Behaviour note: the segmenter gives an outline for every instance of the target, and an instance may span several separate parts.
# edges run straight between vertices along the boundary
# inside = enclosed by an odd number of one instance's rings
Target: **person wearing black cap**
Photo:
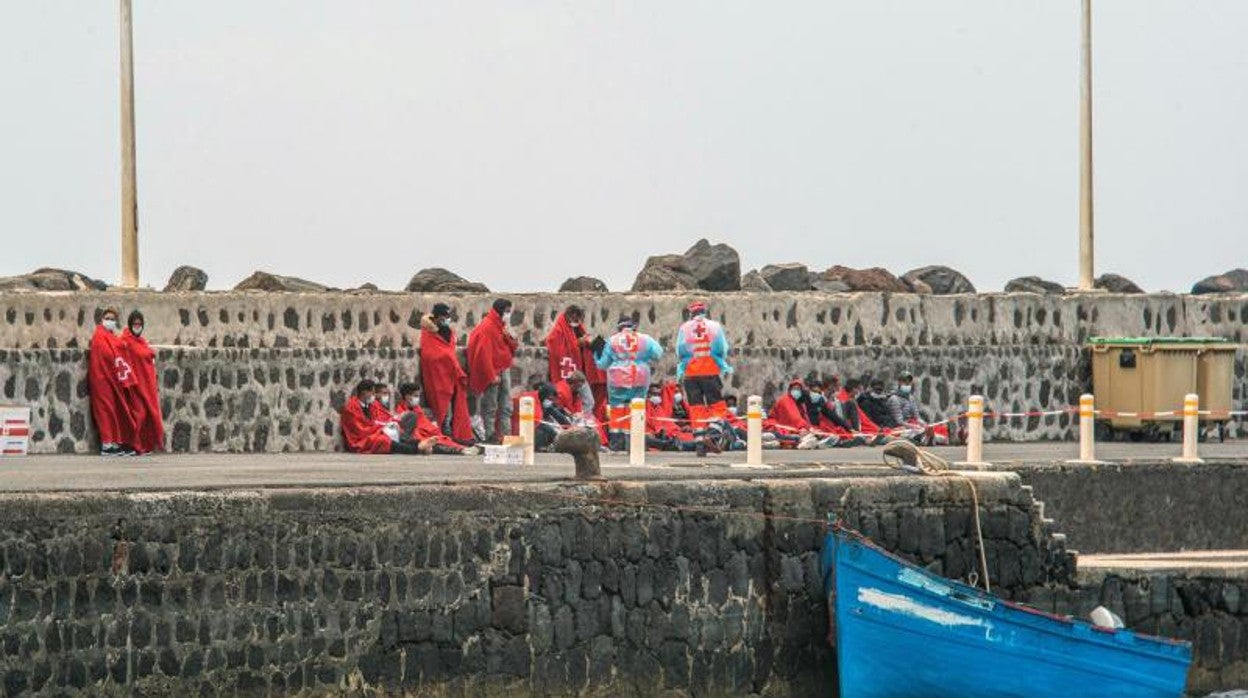
[[[637,331],[636,321],[629,316],[621,316],[617,324],[617,331],[606,343],[596,357],[596,365],[607,373],[609,432],[609,447],[616,451],[628,450],[630,430],[629,405],[634,398],[645,398],[650,382],[651,370],[650,365],[663,355],[662,347],[650,336]]]
[[[464,445],[473,445],[475,440],[467,403],[467,375],[460,362],[456,346],[455,336],[450,326],[451,308],[443,302],[433,305],[432,313],[422,318],[419,351],[420,375],[426,404],[432,412],[436,422],[443,432]]]

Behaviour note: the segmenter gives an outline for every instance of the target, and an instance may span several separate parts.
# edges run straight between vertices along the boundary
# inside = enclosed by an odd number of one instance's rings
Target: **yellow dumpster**
[[[1223,339],[1174,337],[1148,338],[1111,338],[1093,337],[1088,342],[1092,355],[1093,387],[1098,413],[1098,439],[1111,440],[1120,432],[1136,440],[1144,438],[1168,438],[1172,432],[1181,429],[1181,411],[1185,395],[1192,392],[1200,395],[1201,409],[1230,410],[1234,348]],[[1206,421],[1226,421],[1226,416],[1211,415]]]

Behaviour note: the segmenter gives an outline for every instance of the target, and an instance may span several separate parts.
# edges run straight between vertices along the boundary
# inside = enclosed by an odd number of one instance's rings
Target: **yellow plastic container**
[[[1146,429],[1163,433],[1174,431],[1180,421],[1184,396],[1193,392],[1201,396],[1201,409],[1230,409],[1234,348],[1217,338],[1097,338],[1088,340],[1092,352],[1093,386],[1097,409],[1106,415],[1100,420],[1115,429],[1138,431]]]

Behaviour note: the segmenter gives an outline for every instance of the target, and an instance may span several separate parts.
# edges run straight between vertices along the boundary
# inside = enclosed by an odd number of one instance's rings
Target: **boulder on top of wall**
[[[599,279],[587,276],[580,276],[567,279],[559,288],[559,292],[606,292],[609,290],[605,283]]]
[[[54,268],[39,268],[29,274],[0,278],[0,291],[63,291],[108,290],[108,284],[74,271]]]
[[[798,263],[767,264],[758,272],[771,289],[778,291],[808,291],[812,289],[809,270],[806,265]]]
[[[855,269],[836,265],[826,270],[818,275],[819,279],[814,285],[820,290],[832,290],[827,288],[820,288],[819,281],[832,281],[839,282],[845,286],[845,290],[855,292],[910,292],[910,287],[890,272],[882,268]]]
[[[699,239],[684,255],[686,267],[697,282],[698,288],[709,291],[732,291],[739,290],[741,273],[739,254],[733,247],[722,243],[712,245],[707,239]]]
[[[1060,284],[1043,279],[1037,276],[1027,276],[1013,279],[1006,283],[1004,290],[1008,293],[1019,292],[1043,294],[1065,294],[1065,288]]]
[[[934,295],[964,294],[975,293],[976,289],[967,277],[959,272],[949,267],[940,265],[931,265],[907,271],[902,277],[905,281],[913,283],[920,282],[927,284]]]
[[[1248,269],[1238,268],[1229,271],[1223,274],[1207,277],[1193,285],[1191,293],[1196,294],[1227,293],[1239,293],[1248,292]]]
[[[698,289],[698,282],[689,269],[683,255],[668,254],[649,257],[633,283],[632,292],[656,291],[681,291]]]
[[[934,295],[933,288],[925,282],[917,278],[913,278],[901,277],[902,283],[906,285],[910,293],[926,295]]]
[[[742,291],[753,292],[772,292],[773,289],[758,270],[751,270],[743,275],[741,279],[740,286]]]
[[[285,292],[318,293],[330,290],[328,286],[295,277],[277,275],[261,271],[257,271],[234,287],[234,290],[254,290],[272,292]]]
[[[1100,289],[1113,293],[1130,294],[1140,294],[1144,293],[1143,289],[1127,278],[1118,274],[1108,273],[1095,278],[1094,287]]]
[[[176,268],[172,273],[164,289],[165,292],[190,291],[205,291],[208,279],[208,275],[201,269],[187,265],[183,265]]]
[[[488,287],[481,283],[469,281],[452,272],[442,268],[426,268],[416,273],[410,280],[405,290],[409,292],[489,292]]]

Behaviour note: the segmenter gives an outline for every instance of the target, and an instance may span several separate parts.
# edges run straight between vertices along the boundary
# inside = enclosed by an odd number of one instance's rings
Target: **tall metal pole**
[[[137,228],[137,211],[133,71],[132,22],[131,0],[119,0],[120,10],[121,42],[121,157],[122,164],[121,179],[121,207],[122,247],[121,286],[129,288],[137,288],[139,283]]]
[[[1081,76],[1079,140],[1080,154],[1080,191],[1079,195],[1080,263],[1078,289],[1084,291],[1094,290],[1094,234],[1093,189],[1092,120],[1092,65],[1091,42],[1091,0],[1082,0]]]

